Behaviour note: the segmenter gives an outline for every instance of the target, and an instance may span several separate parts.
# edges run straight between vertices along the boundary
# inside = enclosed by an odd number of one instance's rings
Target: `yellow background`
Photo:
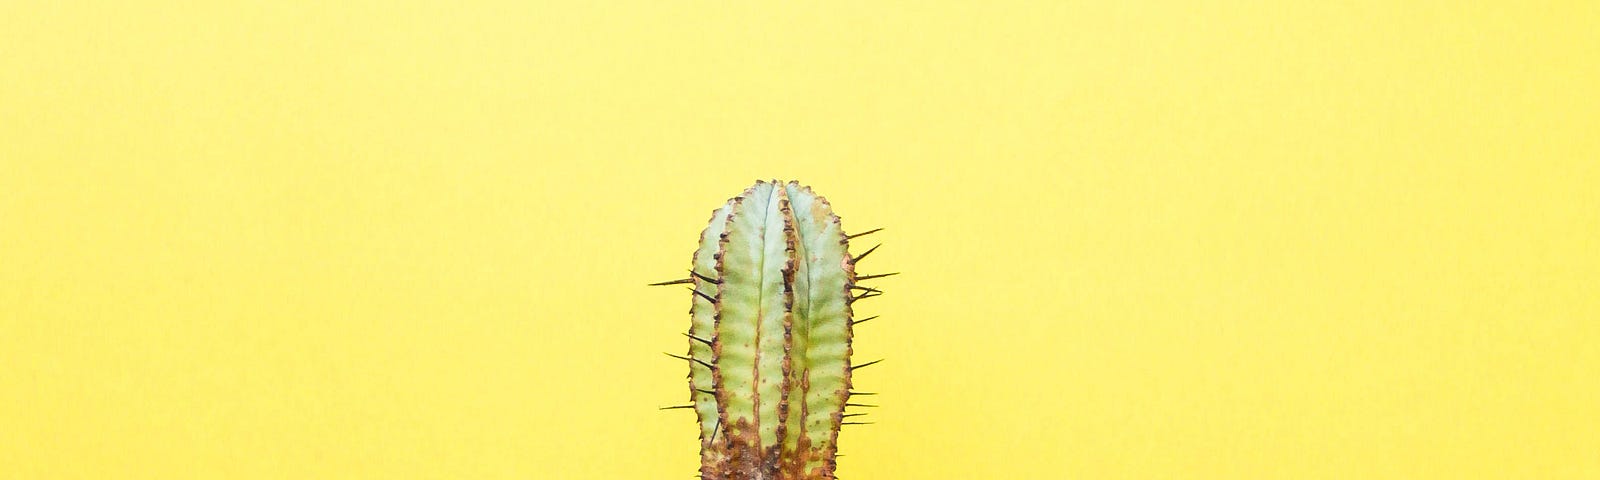
[[[861,314],[884,316],[858,331],[858,360],[889,359],[856,377],[883,407],[842,436],[844,479],[1600,478],[1600,28],[1595,2],[1049,2],[982,5],[926,2],[666,3],[243,2],[229,3],[0,2],[0,479],[582,478],[689,478],[697,465],[692,415],[655,408],[686,401],[685,366],[660,355],[686,349],[688,292],[643,286],[682,275],[709,211],[758,178],[799,178],[831,198],[850,230],[887,227],[866,272],[905,271],[877,283],[890,294],[859,305]]]

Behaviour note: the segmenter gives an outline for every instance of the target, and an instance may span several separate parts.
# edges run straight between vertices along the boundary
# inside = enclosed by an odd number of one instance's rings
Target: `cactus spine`
[[[690,277],[662,284],[690,284],[693,288],[688,357],[692,405],[699,418],[703,480],[802,480],[834,478],[836,442],[850,396],[851,374],[852,302],[879,292],[856,285],[855,260],[848,252],[849,239],[827,201],[799,183],[758,182],[714,212],[695,253]]]

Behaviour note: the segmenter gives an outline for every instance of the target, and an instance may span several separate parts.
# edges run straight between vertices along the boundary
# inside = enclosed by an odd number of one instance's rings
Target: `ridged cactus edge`
[[[878,230],[847,236],[827,200],[794,181],[784,182],[761,180],[714,211],[700,238],[688,277],[654,285],[687,284],[691,290],[688,356],[674,356],[688,363],[691,404],[668,408],[694,409],[698,417],[701,454],[700,478],[708,480],[809,480],[834,478],[838,433],[850,416],[845,408],[867,406],[852,403],[852,371],[871,363],[851,366],[853,326],[868,319],[854,319],[852,303],[881,294],[880,290],[857,285],[857,281],[891,275],[858,276],[855,267],[872,249],[855,256],[849,254],[849,240]]]

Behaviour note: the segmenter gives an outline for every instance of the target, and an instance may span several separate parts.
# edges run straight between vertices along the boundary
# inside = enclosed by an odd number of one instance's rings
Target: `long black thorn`
[[[868,317],[863,319],[850,321],[852,326],[857,324],[864,323],[879,317],[878,315],[874,315],[876,316]]]
[[[883,293],[881,290],[869,287],[862,286],[858,285],[852,285],[851,288],[859,290],[870,293],[874,292],[879,293]]]
[[[875,423],[873,422],[841,422],[841,425],[869,425]]]
[[[664,352],[662,352],[666,355],[670,357],[682,360],[691,361],[695,363],[699,364],[708,368],[713,368],[712,365],[697,358],[682,356]]]
[[[846,236],[846,239],[852,239],[858,237],[867,235],[878,232],[884,230],[884,228],[876,228],[863,232]]]
[[[850,413],[848,414],[843,414],[842,413],[841,418],[847,418],[851,417],[869,415],[866,413]]]
[[[687,404],[685,405],[679,405],[663,407],[660,407],[659,410],[684,409],[692,408],[695,406],[692,404]]]
[[[883,361],[885,359],[880,359],[857,365],[853,365],[849,367],[849,370],[853,371],[857,369],[867,367],[878,363]]]
[[[719,284],[721,283],[719,279],[716,279],[700,274],[692,269],[688,272],[694,277],[715,284]]]
[[[667,286],[671,285],[692,283],[693,280],[690,278],[685,278],[683,279],[679,279],[668,281],[653,283],[647,285],[649,286]]]
[[[709,346],[713,345],[713,342],[710,340],[704,339],[685,332],[686,333],[682,333],[687,337],[691,339],[702,343]]]
[[[848,395],[853,396],[860,395],[865,396],[876,395],[879,393],[873,392],[864,392],[850,391]]]
[[[882,246],[882,244],[878,244],[859,255],[851,258],[851,264],[855,264],[869,255],[878,248]]]
[[[706,394],[710,394],[714,395],[716,393],[715,392],[711,390],[699,389],[693,389],[697,392]]]
[[[697,290],[691,287],[690,290],[697,296],[710,302],[716,303],[716,299],[713,297]]]
[[[869,292],[849,298],[849,303],[853,303],[857,301],[882,295],[882,292]]]
[[[891,272],[891,273],[868,275],[858,276],[854,280],[859,281],[880,278],[897,275],[901,272]]]
[[[846,403],[845,406],[850,407],[850,406],[859,407],[876,407],[879,405],[860,404],[850,403]]]

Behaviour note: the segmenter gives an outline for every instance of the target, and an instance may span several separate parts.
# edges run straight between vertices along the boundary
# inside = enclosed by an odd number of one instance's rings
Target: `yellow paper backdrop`
[[[856,377],[883,407],[842,435],[841,476],[848,479],[1600,479],[1600,10],[1594,2],[781,2],[467,2],[38,2],[0,1],[0,479],[689,479],[698,465],[691,414],[655,409],[686,400],[685,367],[661,355],[686,349],[688,292],[643,285],[680,276],[711,209],[758,178],[799,178],[830,198],[851,230],[888,227],[865,271],[906,273],[877,283],[890,294],[859,305],[861,314],[884,316],[858,331],[858,360],[889,359]]]

